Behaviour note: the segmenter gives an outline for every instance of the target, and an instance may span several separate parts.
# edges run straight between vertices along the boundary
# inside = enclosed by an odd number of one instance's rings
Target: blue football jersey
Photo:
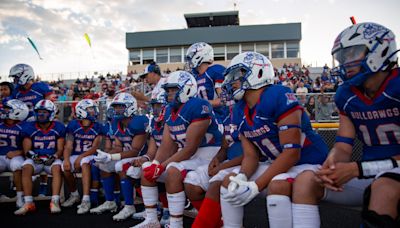
[[[371,160],[387,158],[396,155],[400,154],[400,90],[399,86],[400,82],[399,69],[397,68],[390,73],[390,75],[383,84],[373,99],[368,98],[356,87],[345,84],[340,86],[335,96],[335,102],[341,114],[346,115],[352,122],[355,128],[358,137],[363,143],[363,151],[362,160]]]
[[[233,122],[232,115],[230,114],[224,119],[223,123],[224,129],[224,136],[227,143],[229,147],[228,146],[227,154],[227,158],[230,160],[234,158],[243,154],[243,151],[239,137],[239,134],[237,126]]]
[[[45,130],[40,129],[36,122],[27,122],[22,131],[24,137],[29,137],[32,141],[32,151],[39,155],[52,155],[56,153],[57,147],[57,140],[60,138],[64,138],[66,133],[66,128],[61,122],[57,121],[52,121],[50,127]]]
[[[19,86],[17,86],[13,93],[12,98],[20,100],[27,104],[28,107],[30,111],[28,117],[28,118],[34,115],[33,111],[34,105],[40,101],[40,100],[45,99],[45,97],[49,95],[53,92],[51,88],[48,84],[41,82],[34,82],[29,90],[24,90]]]
[[[171,137],[177,144],[179,148],[183,148],[186,143],[186,132],[189,126],[193,122],[207,119],[212,120],[210,124],[205,135],[200,143],[199,147],[220,146],[222,138],[222,133],[218,130],[218,126],[215,120],[215,117],[212,111],[212,107],[208,101],[198,98],[190,98],[187,102],[180,107],[175,113],[169,105],[168,105],[166,109],[165,116],[166,120],[165,121],[169,129]]]
[[[277,123],[282,119],[291,113],[297,110],[302,109],[294,95],[289,88],[279,85],[271,85],[266,87],[256,105],[251,109],[247,106],[244,100],[239,101],[234,107],[233,112],[233,121],[238,127],[239,132],[257,146],[262,155],[261,159],[268,159],[275,160],[282,151],[279,139],[279,130]],[[328,152],[328,149],[321,137],[312,130],[310,121],[305,112],[303,112],[301,120],[302,141],[301,156],[297,164],[321,164],[325,159]]]
[[[156,143],[157,147],[159,147],[161,143],[163,134],[164,126],[164,122],[163,118],[158,120],[155,120],[155,118],[152,118],[151,123],[151,137],[153,137]]]
[[[214,64],[209,67],[205,73],[201,75],[194,73],[197,82],[198,90],[198,97],[207,100],[213,100],[217,98],[216,88],[221,88],[221,84],[223,83],[224,79],[223,74],[225,70],[224,66],[218,64]],[[217,119],[221,125],[225,117],[229,114],[228,107],[222,106],[213,109],[215,113]]]
[[[146,130],[149,121],[147,117],[142,115],[135,115],[130,121],[128,124],[127,128],[123,129],[120,124],[120,121],[112,121],[111,123],[111,127],[108,134],[109,134],[112,141],[116,139],[117,139],[122,143],[123,147],[123,151],[128,151],[132,150],[132,144],[133,138],[137,135],[146,134]],[[145,154],[147,150],[147,145],[146,143],[140,151],[139,150],[139,155]]]
[[[0,124],[0,155],[6,155],[8,152],[22,149],[22,143],[23,139],[22,130],[24,127],[25,123],[23,122],[18,123],[14,125],[7,125],[3,122],[1,123]]]
[[[103,127],[100,123],[96,122],[93,123],[86,129],[82,126],[80,121],[78,120],[72,120],[72,121],[68,123],[68,125],[66,129],[66,133],[72,135],[74,139],[73,146],[72,155],[79,155],[91,149],[94,141],[97,136],[103,135]]]

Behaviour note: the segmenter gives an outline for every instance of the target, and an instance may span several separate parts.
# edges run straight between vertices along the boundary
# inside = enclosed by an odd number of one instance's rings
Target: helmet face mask
[[[90,120],[91,122],[95,122],[97,119],[99,112],[98,106],[97,105],[93,100],[89,99],[83,99],[77,104],[76,109],[76,115],[77,119],[82,120],[87,119],[85,120]]]
[[[189,73],[185,71],[177,71],[171,73],[167,79],[166,83],[162,86],[166,93],[168,100],[168,105],[169,105],[175,108],[186,102],[191,98],[197,96],[197,83],[193,76]]]
[[[203,63],[212,63],[214,59],[214,52],[212,46],[204,42],[197,42],[199,43],[192,44],[188,49],[186,55],[186,60],[187,68],[194,70],[198,67]]]
[[[114,98],[109,107],[106,114],[116,120],[121,120],[127,118],[133,117],[137,112],[137,104],[136,100],[131,94],[127,93],[118,93]]]
[[[5,102],[0,114],[0,119],[7,120],[23,121],[27,118],[29,113],[29,109],[27,105],[23,102],[19,100],[15,99],[12,99]]]
[[[41,100],[35,105],[34,110],[35,117],[37,122],[41,123],[45,123],[53,121],[55,118],[56,113],[57,111],[56,107],[52,101],[48,100]]]
[[[274,80],[274,73],[272,65],[268,59],[264,56],[256,52],[244,52],[234,57],[225,72],[225,79],[222,87],[226,93],[231,99],[238,100],[242,99],[246,90],[253,90],[258,89],[264,86],[269,84],[273,84]],[[240,82],[240,86],[234,85]]]
[[[34,79],[34,72],[32,67],[26,64],[17,64],[10,69],[9,77],[13,78],[14,83],[19,85],[23,86],[29,82],[30,81]]]
[[[339,75],[345,83],[356,86],[360,86],[372,75],[380,71],[390,71],[397,62],[397,49],[395,40],[395,36],[392,31],[381,25],[373,23],[359,23],[351,26],[342,31],[335,40],[332,50],[332,55],[339,65],[333,69],[333,73]]]

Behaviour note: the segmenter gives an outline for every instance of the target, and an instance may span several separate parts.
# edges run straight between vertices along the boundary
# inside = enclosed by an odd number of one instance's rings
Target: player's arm
[[[139,101],[149,102],[150,100],[150,98],[146,96],[141,92],[137,91],[133,91],[132,94],[135,98]]]
[[[240,134],[239,138],[240,138],[243,150],[243,158],[241,162],[240,174],[241,173],[242,173],[247,176],[246,177],[250,178],[254,173],[257,170],[259,161],[259,151],[257,147],[249,140],[241,134]]]
[[[302,110],[297,110],[282,118],[284,119],[279,120],[277,124],[280,129],[279,134],[279,140],[282,147],[282,152],[272,163],[266,171],[255,181],[260,191],[266,188],[274,176],[278,175],[278,174],[287,172],[291,168],[299,161],[301,153],[301,130],[300,128],[301,124],[301,120]]]
[[[147,141],[148,135],[147,133],[142,133],[144,134],[139,134],[134,136],[133,139],[131,146],[132,146],[132,149],[126,152],[122,153],[121,154],[121,159],[133,157],[137,157],[140,151],[142,150],[145,145]]]
[[[144,155],[139,158],[141,159],[136,159],[132,161],[132,162],[135,167],[139,167],[145,162],[152,161],[155,157],[157,150],[157,146],[155,141],[153,137],[149,137],[151,138],[148,141],[148,146],[147,153]]]
[[[64,161],[70,161],[70,157],[72,153],[73,148],[74,136],[72,134],[68,133],[66,136],[65,144],[63,154]]]
[[[160,146],[157,150],[154,160],[161,162],[163,162],[165,161],[175,153],[176,153],[178,149],[178,145],[173,140],[171,137],[169,128],[167,124],[164,124],[164,127],[162,140]]]
[[[105,139],[104,146],[104,151],[109,152],[112,150],[112,144],[113,144],[109,136],[103,136],[105,137],[104,141]]]
[[[213,100],[209,100],[209,101],[213,108],[214,107],[218,107],[222,105],[222,103],[220,97],[221,92],[222,94],[222,90],[219,86],[219,88],[215,88],[216,94],[217,94],[217,98]]]
[[[25,155],[26,156],[28,152],[32,149],[32,142],[31,138],[27,137],[26,136],[23,140],[23,145],[22,143],[23,148],[23,152]]]
[[[64,137],[61,137],[57,139],[56,142],[56,147],[57,149],[55,154],[56,158],[61,158],[63,154],[64,149],[64,145],[65,141]]]
[[[161,164],[165,167],[171,162],[178,162],[182,161],[187,160],[194,154],[195,154],[201,142],[205,135],[209,125],[211,121],[210,119],[203,119],[205,120],[201,120],[193,122],[189,125],[187,130],[186,133],[186,143],[184,147]]]

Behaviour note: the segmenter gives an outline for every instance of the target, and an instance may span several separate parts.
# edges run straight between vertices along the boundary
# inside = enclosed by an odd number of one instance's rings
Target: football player
[[[127,93],[118,93],[110,105],[113,116],[110,132],[112,139],[112,149],[108,153],[97,149],[97,154],[94,159],[98,164],[101,171],[103,187],[105,191],[106,201],[101,205],[90,210],[91,213],[101,213],[105,211],[116,211],[117,207],[115,202],[113,193],[114,189],[114,178],[113,173],[117,173],[120,178],[120,183],[122,192],[125,202],[124,208],[117,214],[113,216],[113,220],[119,221],[124,220],[131,216],[135,213],[135,208],[133,202],[133,186],[132,179],[127,176],[123,165],[131,162],[147,151],[147,147],[146,143],[147,139],[146,129],[148,124],[148,117],[137,114],[137,106],[136,99],[131,95]]]
[[[214,58],[214,51],[211,45],[204,42],[199,42],[191,45],[188,49],[186,55],[186,60],[187,66],[191,72],[195,77],[197,84],[198,92],[198,96],[203,99],[208,100],[212,106],[216,116],[218,123],[222,128],[222,123],[224,119],[228,116],[229,111],[225,105],[221,102],[220,95],[222,91],[221,89],[221,85],[224,79],[223,74],[225,70],[224,66],[217,64],[213,64]]]
[[[366,195],[367,200],[364,206],[362,215],[364,227],[399,227],[398,203],[400,198],[399,189],[399,169],[393,169],[399,165],[400,153],[400,90],[398,86],[400,82],[399,71],[397,67],[397,50],[394,32],[383,26],[375,23],[361,23],[352,25],[341,32],[334,42],[332,53],[333,57],[339,64],[336,69],[345,83],[339,88],[335,96],[335,101],[340,113],[340,122],[335,145],[319,171],[315,172],[306,172],[297,177],[294,187],[293,203],[293,225],[300,224],[304,227],[320,227],[318,204],[321,200],[348,205],[363,205],[363,193],[379,173],[387,171],[390,173],[378,178],[371,186],[371,200],[369,201],[369,190]],[[357,135],[363,144],[362,158],[360,162],[351,161],[354,139]]]
[[[74,204],[80,201],[79,194],[73,174],[75,172],[82,172],[82,179],[83,193],[82,202],[78,207],[77,214],[83,214],[88,212],[91,206],[90,199],[90,184],[91,178],[90,163],[94,156],[93,155],[99,147],[102,136],[103,126],[97,122],[97,118],[99,111],[97,104],[92,99],[83,99],[77,105],[75,114],[77,119],[69,122],[66,130],[67,134],[66,138],[66,142],[64,150],[64,160],[62,168],[66,182],[69,188],[70,194],[71,192],[69,199],[62,204],[63,207],[70,207]]]
[[[52,174],[52,195],[50,205],[50,213],[57,213],[61,212],[60,203],[60,192],[62,181],[61,167],[62,161],[59,159],[62,155],[64,146],[65,128],[64,124],[55,120],[56,106],[49,100],[41,100],[34,106],[34,112],[36,121],[27,123],[22,130],[24,138],[23,143],[23,150],[27,159],[23,162],[22,169],[22,180],[25,204],[13,213],[17,215],[24,215],[35,210],[35,204],[33,203],[32,192],[32,176],[44,171],[48,174]]]
[[[156,98],[150,100],[151,108],[151,113],[150,124],[151,128],[150,137],[148,144],[148,148],[147,153],[140,158],[133,161],[133,165],[128,169],[127,174],[128,175],[135,179],[140,179],[142,172],[142,166],[145,162],[154,160],[155,155],[157,150],[161,143],[162,139],[165,120],[164,111],[165,113],[166,98],[166,94],[164,89],[160,88],[157,94],[153,94]],[[159,189],[163,190],[159,194],[159,199],[162,204],[163,209],[161,218],[160,223],[162,227],[169,223],[169,215],[168,202],[166,197],[165,186],[163,183],[158,183]],[[134,214],[133,219],[145,219],[145,210]]]
[[[254,52],[244,52],[234,57],[226,70],[224,84],[228,90],[227,92],[238,101],[233,108],[233,122],[237,125],[243,149],[243,158],[241,166],[225,177],[221,189],[221,204],[224,226],[231,227],[243,227],[243,207],[262,191],[268,187],[267,207],[270,224],[274,224],[291,212],[291,196],[292,180],[301,172],[308,169],[317,169],[313,164],[321,164],[326,156],[328,148],[320,136],[313,131],[308,117],[289,88],[279,85],[273,85],[274,79],[274,73],[272,64],[264,55]]]
[[[184,185],[186,173],[202,165],[208,164],[213,157],[219,150],[221,143],[222,135],[219,130],[214,116],[212,112],[212,108],[208,101],[195,97],[197,93],[197,87],[195,79],[190,73],[183,71],[177,71],[170,74],[164,87],[168,98],[168,103],[165,113],[165,122],[162,140],[161,144],[157,151],[155,159],[151,162],[144,163],[142,167],[143,171],[141,183],[142,194],[146,212],[146,220],[134,227],[159,227],[160,224],[157,218],[157,211],[156,206],[158,199],[158,192],[156,181],[165,182],[167,193],[168,205],[170,213],[170,227],[183,227],[183,215],[186,199],[184,189]]]
[[[23,138],[22,134],[23,122],[28,116],[29,110],[25,103],[21,101],[16,99],[6,101],[1,111],[0,118],[4,121],[0,123],[0,173],[8,170],[13,172],[13,178],[17,193],[17,199],[16,204],[18,208],[22,207],[24,202],[23,200],[22,181],[22,164],[24,161],[22,147],[22,142]]]
[[[221,227],[222,225],[221,221],[220,190],[223,178],[241,163],[243,153],[239,137],[238,128],[232,121],[232,115],[228,115],[223,122],[224,128],[224,137],[221,148],[217,155],[213,158],[209,164],[198,168],[195,171],[189,172],[186,181],[185,190],[189,199],[199,212],[195,219],[195,220],[191,227],[197,228],[204,227]],[[232,106],[229,107],[231,110]]]
[[[17,64],[10,69],[9,75],[13,80],[15,85],[15,89],[13,90],[12,97],[20,100],[27,104],[30,111],[28,117],[27,121],[35,121],[33,108],[40,100],[45,99],[52,99],[53,93],[51,87],[47,84],[43,82],[34,82],[35,75],[33,69],[30,65],[24,64]],[[39,195],[43,196],[47,195],[47,175],[41,175],[40,182]]]

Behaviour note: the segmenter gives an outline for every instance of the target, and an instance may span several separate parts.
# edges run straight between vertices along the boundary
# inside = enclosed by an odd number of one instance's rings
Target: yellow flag
[[[89,35],[86,33],[85,32],[84,36],[89,46],[91,47],[91,41]]]

